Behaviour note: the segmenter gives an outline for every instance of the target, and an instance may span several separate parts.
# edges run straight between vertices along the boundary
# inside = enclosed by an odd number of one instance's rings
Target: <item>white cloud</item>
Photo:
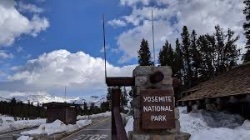
[[[152,46],[152,30],[151,32],[152,26],[150,22],[151,18],[151,11],[153,10],[154,14],[155,34],[155,45],[157,51],[164,43],[166,39],[172,43],[175,47],[175,41],[177,37],[180,38],[180,33],[184,25],[186,25],[190,32],[194,29],[198,34],[213,33],[215,25],[219,25],[225,30],[229,28],[235,31],[236,35],[240,35],[240,39],[237,43],[242,49],[242,44],[245,44],[245,38],[243,34],[243,30],[242,26],[245,18],[242,11],[244,8],[243,0],[238,1],[230,0],[225,1],[219,0],[210,1],[210,0],[143,0],[120,0],[121,5],[126,6],[132,8],[131,14],[122,16],[119,18],[115,18],[118,20],[122,20],[133,25],[132,28],[126,30],[120,34],[117,38],[117,43],[120,50],[124,52],[124,54],[120,60],[126,61],[137,57],[137,51],[138,51],[141,39],[144,38],[148,40],[151,48]]]
[[[106,47],[105,45],[106,51],[110,49],[110,45],[106,45]],[[104,46],[103,46],[100,51],[102,54],[104,51]]]
[[[22,47],[18,46],[20,47],[17,47],[16,51],[19,52],[23,52],[24,51]]]
[[[148,5],[150,1],[151,0],[120,0],[121,5],[127,5],[132,6],[138,3],[145,5]]]
[[[119,20],[116,19],[112,19],[114,20],[108,21],[108,24],[112,25],[110,26],[118,27],[122,27],[126,26],[126,23],[124,21],[117,19]]]
[[[6,76],[6,73],[0,70],[0,77]]]
[[[43,54],[36,59],[30,60],[23,66],[13,68],[14,74],[7,78],[13,82],[18,81],[26,86],[34,88],[38,90],[42,90],[47,89],[49,93],[54,90],[59,91],[57,90],[62,89],[66,86],[73,90],[80,91],[83,93],[87,93],[97,91],[101,91],[105,93],[106,89],[104,73],[104,60],[100,58],[95,58],[83,52],[71,53],[65,50],[59,50]],[[133,65],[121,67],[116,67],[108,63],[107,62],[108,76],[132,76],[132,70],[136,67]],[[5,89],[0,89],[1,90]]]
[[[48,19],[39,17],[37,14],[33,15],[31,19],[29,19],[25,16],[20,13],[16,8],[16,4],[14,0],[2,0],[0,4],[0,33],[1,31],[0,38],[0,46],[8,46],[12,45],[17,38],[24,34],[27,35],[38,36],[36,35],[42,31],[43,31],[49,27],[49,23]]]
[[[13,54],[9,53],[7,53],[4,51],[0,50],[0,59],[9,59],[14,57]]]
[[[149,45],[151,49],[151,56],[153,56],[152,47],[152,33],[151,26],[152,28],[151,21],[147,20],[145,20],[142,25],[136,27],[125,32],[120,35],[117,42],[120,47],[120,49],[127,55],[125,55],[121,58],[120,62],[125,62],[131,58],[133,57],[137,57],[137,52],[139,49],[140,44],[142,39],[144,38],[144,39],[148,40]],[[160,49],[163,44],[165,43],[165,40],[162,40],[163,35],[164,37],[167,36],[166,38],[170,38],[174,40],[174,39],[178,36],[173,33],[172,34],[171,26],[167,24],[162,20],[154,23],[155,27],[154,25],[155,31],[155,41],[155,49],[156,51]],[[156,56],[158,55],[156,52]]]
[[[26,4],[20,1],[18,3],[18,10],[24,12],[29,12],[38,13],[42,13],[44,10],[43,9],[36,6],[37,5],[30,4]]]

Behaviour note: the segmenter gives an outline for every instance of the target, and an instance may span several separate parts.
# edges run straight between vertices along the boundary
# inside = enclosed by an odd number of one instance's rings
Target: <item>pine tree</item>
[[[106,98],[107,101],[111,101],[111,95],[112,89],[109,87],[108,86]]]
[[[193,74],[191,66],[191,48],[190,35],[188,31],[188,29],[185,25],[183,28],[182,34],[181,32],[182,42],[182,46],[181,46],[183,54],[184,64],[184,65],[186,68],[184,70],[184,81],[187,88],[193,87],[192,86],[192,76]]]
[[[183,55],[181,48],[180,49],[180,44],[178,39],[176,39],[176,48],[174,54],[174,62],[173,62],[174,64],[172,68],[173,70],[173,75],[179,78],[182,78],[183,74],[182,76],[183,67],[184,69],[183,64],[183,57],[182,53]]]
[[[245,35],[247,40],[246,47],[249,48],[250,46],[250,0],[244,0],[244,2],[243,2],[245,5],[245,9],[243,11],[243,15],[244,13],[246,17],[244,18],[246,18],[246,22],[244,23],[243,27],[245,31]]]
[[[125,112],[125,107],[127,106],[128,102],[128,95],[127,91],[125,87],[123,87],[122,93],[120,98],[121,100],[120,101],[121,107],[121,111],[124,112]]]
[[[123,106],[127,106],[128,100],[128,95],[127,91],[125,87],[123,87],[121,98],[121,105]]]
[[[109,104],[109,109],[111,109],[112,101],[111,96],[112,92],[112,88],[108,87],[107,92],[106,99]]]
[[[102,102],[100,106],[101,108],[102,113],[103,112],[111,110],[109,108],[109,102],[108,101],[106,102]]]
[[[201,63],[202,59],[201,61],[201,55],[199,51],[199,49],[197,43],[197,37],[196,39],[197,34],[196,34],[195,30],[193,30],[191,36],[191,50],[192,64],[191,62],[192,66],[191,64],[193,71],[194,71],[192,81],[193,79],[193,85],[197,85],[198,83],[198,77]]]
[[[95,103],[94,102],[90,103],[90,105],[89,110],[90,114],[94,114],[96,112],[95,107]]]
[[[83,107],[84,113],[85,115],[88,114],[88,106],[86,102],[84,102]]]
[[[243,58],[244,60],[244,62],[246,62],[250,61],[250,49],[247,49],[246,53],[245,53]]]
[[[216,59],[217,58],[215,66],[217,75],[223,73],[233,65],[235,65],[239,55],[239,50],[238,50],[236,45],[235,44],[236,42],[239,38],[239,36],[234,37],[234,32],[230,29],[228,29],[226,33],[224,33],[222,28],[218,25],[216,26],[215,27],[215,39],[216,45],[215,49],[217,57],[216,55]]]
[[[139,51],[138,52],[138,62],[140,66],[149,66],[153,65],[153,62],[151,60],[151,54],[149,49],[148,42],[146,40],[142,39],[142,40]]]
[[[212,42],[214,36],[204,35],[203,35],[199,37],[197,41],[197,45],[198,45],[200,49],[201,59],[202,60],[200,64],[201,69],[199,71],[200,75],[199,80],[203,82],[204,81],[209,80],[212,76],[213,78],[214,72],[214,67],[213,62],[212,60],[214,59],[212,53],[213,55],[213,51],[214,52],[210,43],[209,38]]]
[[[169,44],[167,40],[164,46],[163,46],[159,53],[159,62],[161,66],[168,66],[173,67],[174,57],[174,52],[172,48],[170,42]]]
[[[249,61],[250,61],[250,0],[244,0],[245,8],[243,11],[244,15],[245,13],[246,18],[246,22],[244,23],[243,27],[245,31],[245,36],[247,40],[246,45],[247,52],[245,54],[243,58],[244,60],[244,62]]]

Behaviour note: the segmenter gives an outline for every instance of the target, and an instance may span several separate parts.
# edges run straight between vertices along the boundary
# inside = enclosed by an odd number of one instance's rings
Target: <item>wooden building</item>
[[[208,81],[207,81],[196,86],[183,92],[181,96],[182,98],[178,101],[178,105],[183,105],[187,106],[189,112],[194,105],[199,108],[213,109],[222,110],[228,110],[232,112],[238,113],[245,117],[250,118],[250,67],[250,63],[246,63],[241,65],[240,65],[233,68],[229,71]]]
[[[76,124],[77,116],[77,108],[80,106],[75,104],[70,103],[66,103],[50,102],[43,105],[46,107],[47,123],[49,123],[53,122],[58,119],[59,120],[60,120],[66,124]]]

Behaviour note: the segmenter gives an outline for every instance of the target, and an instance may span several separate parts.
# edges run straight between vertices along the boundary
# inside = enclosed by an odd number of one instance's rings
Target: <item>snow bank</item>
[[[28,136],[22,136],[17,139],[18,140],[33,140],[33,138]]]
[[[228,114],[221,112],[209,112],[202,110],[200,110],[196,112],[187,113],[186,108],[184,107],[179,107],[180,115],[180,117],[181,131],[190,133],[192,135],[191,136],[190,140],[249,140],[250,138],[250,121],[248,120],[243,121],[243,118],[237,115]],[[125,127],[126,132],[134,130],[133,129],[133,118],[130,118]]]
[[[103,117],[107,117],[111,116],[111,112],[109,111],[107,112],[96,114],[91,115],[77,116],[77,120],[91,119],[93,119]]]
[[[134,120],[133,117],[130,117],[125,127],[125,130],[128,135],[129,130],[130,131],[133,131],[133,124]]]
[[[20,133],[23,135],[36,135],[45,134],[49,135],[57,133],[66,132],[71,132],[81,128],[92,123],[92,120],[84,120],[76,121],[78,122],[74,125],[71,124],[67,125],[60,121],[61,120],[57,120],[52,123],[41,124],[38,128],[33,130],[27,131]]]
[[[249,140],[250,134],[250,121],[246,120],[244,121],[242,117],[238,115],[227,114],[222,112],[209,112],[202,110],[200,110],[196,112],[186,113],[186,109],[185,107],[181,107],[179,108],[180,112],[180,117],[181,131],[190,133],[192,135],[191,136],[190,140],[237,140]],[[243,120],[245,123],[242,124]]]
[[[30,128],[41,125],[42,124],[46,122],[46,119],[42,119],[30,120],[21,120],[15,121],[13,117],[5,116],[0,116],[0,133],[4,133],[9,132],[15,130],[23,129],[26,128]]]

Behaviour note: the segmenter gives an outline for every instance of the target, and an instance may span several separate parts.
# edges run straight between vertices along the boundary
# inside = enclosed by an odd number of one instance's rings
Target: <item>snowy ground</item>
[[[107,117],[111,116],[111,112],[105,112],[103,113],[95,114],[91,115],[77,116],[77,120],[90,119],[94,119],[102,117]]]
[[[0,133],[4,133],[9,132],[14,130],[18,130],[26,128],[30,128],[41,125],[42,124],[46,122],[46,120],[44,119],[28,120],[21,120],[15,121],[13,117],[5,116],[6,115],[1,115],[0,118]]]
[[[201,110],[194,112],[190,113],[186,113],[186,108],[182,107],[179,108],[180,113],[180,117],[181,131],[190,133],[192,135],[191,136],[190,140],[249,140],[250,138],[250,121],[248,120],[244,120],[240,116],[227,114],[221,112],[211,113]],[[127,124],[125,128],[127,132],[133,130],[133,118],[130,118],[127,123]]]
[[[20,133],[22,134],[22,136],[17,139],[20,140],[32,140],[32,135],[43,135],[41,134],[51,135],[53,134],[66,132],[69,133],[73,131],[77,130],[83,127],[92,123],[92,119],[103,117],[106,117],[111,116],[111,112],[106,112],[104,113],[97,114],[82,116],[78,116],[77,119],[78,120],[76,124],[74,125],[70,125],[72,124],[67,125],[62,122],[59,120],[57,120],[52,123],[48,123],[42,124],[36,129]]]
[[[76,121],[78,122],[74,125],[70,124],[67,125],[60,121],[61,120],[57,120],[52,123],[41,124],[38,128],[33,130],[27,131],[20,133],[23,135],[34,135],[45,134],[49,135],[57,133],[66,132],[71,132],[81,128],[92,123],[92,120],[82,120]]]

